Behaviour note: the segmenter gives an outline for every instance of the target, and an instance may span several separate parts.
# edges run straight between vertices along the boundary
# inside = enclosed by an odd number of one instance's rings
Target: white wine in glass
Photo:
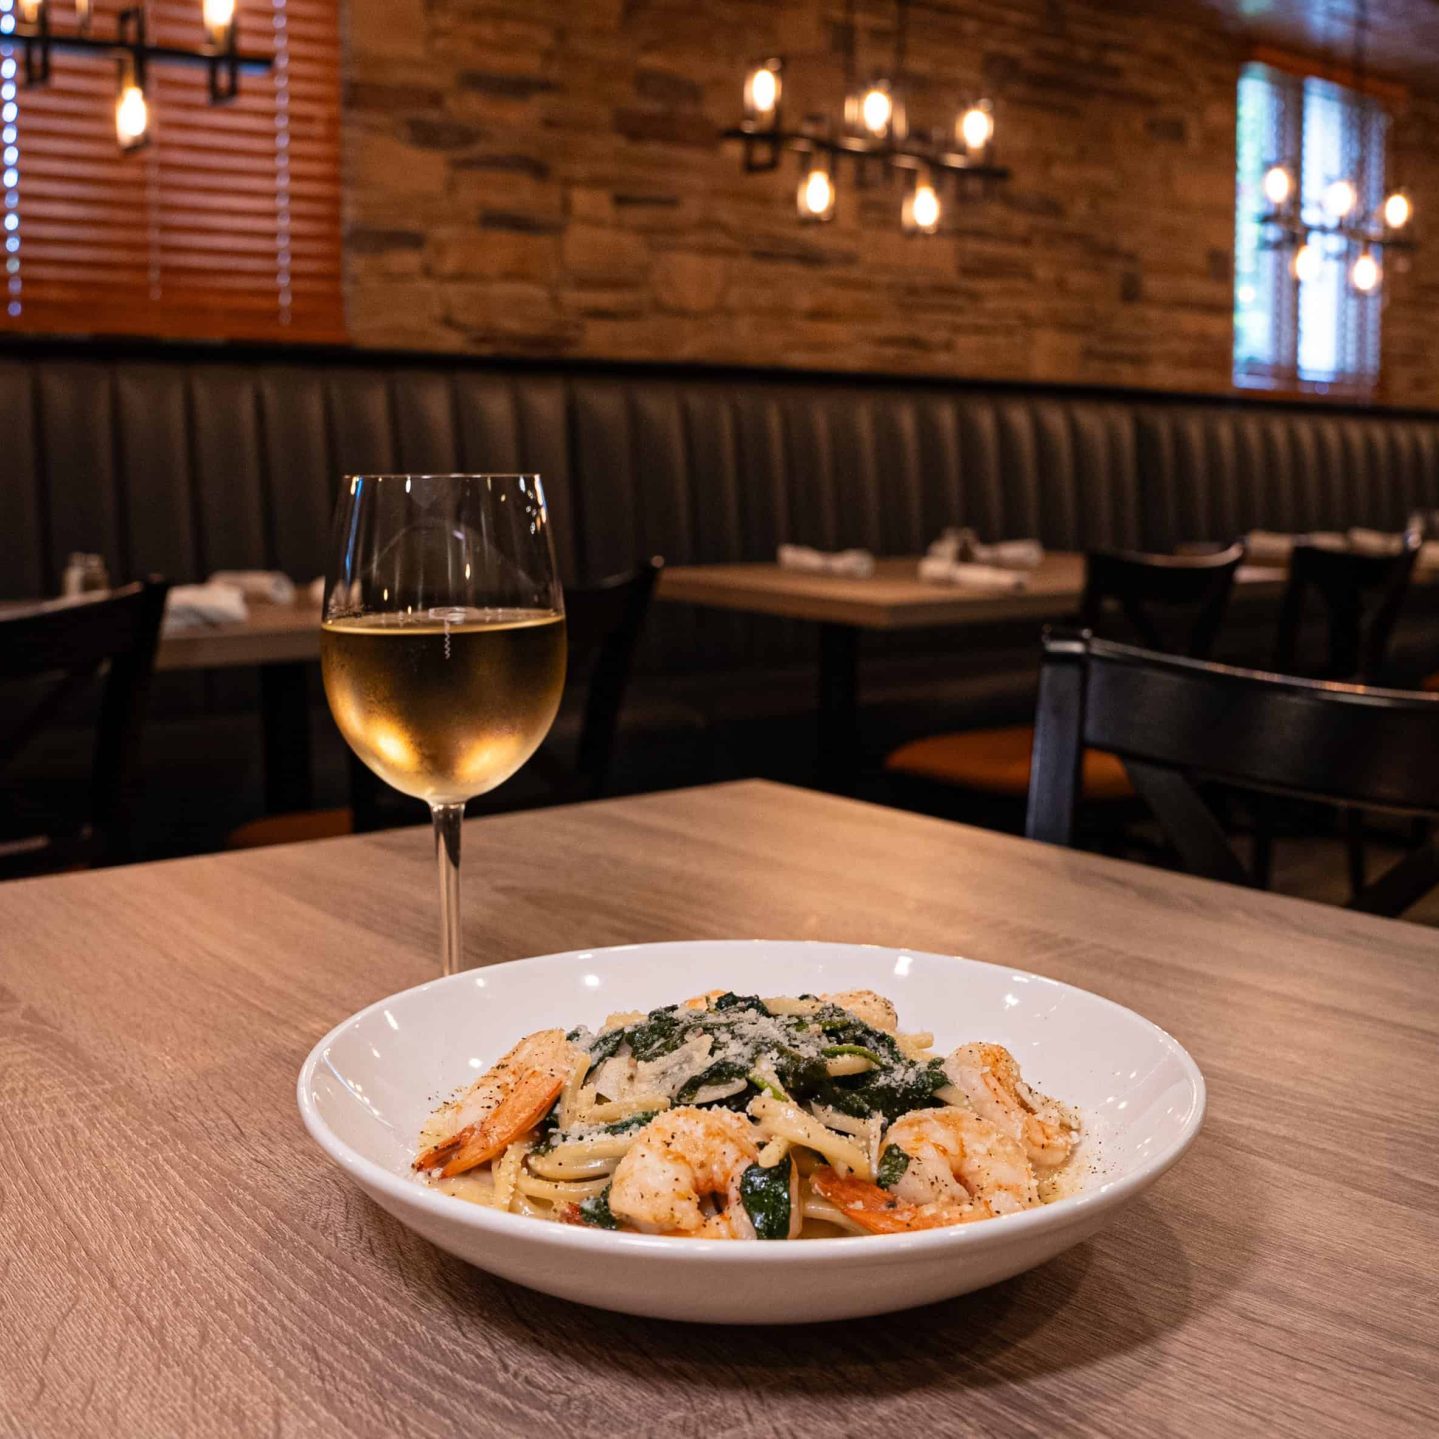
[[[539,477],[514,475],[352,476],[336,513],[336,563],[329,579],[320,650],[325,690],[337,726],[359,758],[388,784],[431,807],[440,872],[443,973],[461,968],[458,878],[460,828],[465,800],[490,791],[514,774],[543,742],[560,704],[566,665],[565,620]]]

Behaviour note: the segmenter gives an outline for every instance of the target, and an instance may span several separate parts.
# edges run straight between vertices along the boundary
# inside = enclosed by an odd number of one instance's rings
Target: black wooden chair
[[[1409,587],[1420,544],[1420,533],[1412,528],[1396,538],[1391,554],[1332,548],[1301,542],[1294,545],[1277,627],[1272,667],[1282,674],[1373,684],[1383,678],[1395,626]],[[1271,874],[1276,823],[1282,817],[1269,802],[1257,800],[1254,809],[1253,872],[1258,883],[1268,886]],[[1349,807],[1343,814],[1351,894],[1358,894],[1365,885],[1366,865],[1363,811]],[[1306,659],[1303,643],[1306,619],[1317,610],[1323,617],[1326,641],[1321,656]]]
[[[663,561],[656,556],[628,572],[592,584],[565,587],[568,658],[566,692],[583,694],[574,744],[543,747],[514,779],[494,793],[475,802],[479,812],[488,813],[596,798],[605,793],[612,767],[618,726],[635,656]],[[349,808],[272,816],[240,826],[228,838],[230,848],[244,848],[356,832],[367,832],[421,821],[424,807],[390,788],[350,752],[348,756],[351,800]]]
[[[1419,533],[1410,530],[1397,538],[1392,554],[1378,554],[1299,543],[1294,546],[1278,622],[1273,664],[1280,673],[1364,683],[1381,680],[1397,618],[1407,593],[1420,544]],[[1302,641],[1304,621],[1313,601],[1318,601],[1327,627],[1327,651],[1317,664],[1304,662]]]
[[[1439,697],[1285,676],[1169,656],[1095,639],[1086,634],[1060,633],[1045,635],[1026,832],[1032,838],[1068,846],[1073,840],[1079,797],[1080,756],[1086,746],[1116,754],[1185,869],[1202,876],[1244,885],[1254,883],[1204,796],[1202,785],[1212,781],[1229,788],[1422,817],[1439,815]],[[1439,882],[1439,853],[1430,839],[1350,899],[1350,908],[1397,917]]]
[[[1152,648],[1200,657],[1209,655],[1218,634],[1244,550],[1237,543],[1221,552],[1202,555],[1166,556],[1104,551],[1088,553],[1077,623],[1091,631],[1117,631]],[[883,765],[888,775],[899,781],[899,797],[925,800],[924,788],[970,792],[1022,803],[1029,790],[1033,727],[1021,725],[953,732],[915,740],[890,753]],[[1083,792],[1086,800],[1104,802],[1132,800],[1135,795],[1121,764],[1100,750],[1086,750],[1083,761]]]
[[[0,878],[120,862],[130,857],[130,831],[143,724],[168,583],[152,578],[92,599],[37,607],[0,618],[0,764],[0,780],[13,789],[3,805],[7,820],[0,832]],[[63,803],[57,787],[48,787],[37,800],[15,776],[21,755],[60,720],[75,722],[74,710],[99,686],[99,702],[85,717],[93,720],[95,741],[89,782],[79,803]]]

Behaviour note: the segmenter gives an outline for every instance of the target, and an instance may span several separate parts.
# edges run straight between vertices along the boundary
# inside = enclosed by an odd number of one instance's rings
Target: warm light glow
[[[926,178],[917,181],[913,189],[906,198],[902,211],[902,220],[904,227],[912,232],[932,234],[938,230],[942,215],[942,206],[939,196],[932,183]]]
[[[235,0],[202,0],[202,12],[203,22],[207,29],[228,28],[234,17],[236,6]]]
[[[893,117],[893,100],[887,89],[875,84],[866,90],[861,99],[859,109],[862,126],[874,137],[883,137],[888,133]]]
[[[381,723],[374,723],[365,737],[381,757],[396,767],[405,768],[418,764],[418,752],[407,736],[398,729]]]
[[[957,128],[961,139],[968,150],[972,152],[984,150],[994,135],[994,121],[992,111],[985,101],[966,108],[960,117]]]
[[[1392,229],[1399,229],[1407,224],[1412,215],[1412,205],[1408,197],[1401,190],[1390,194],[1385,200],[1382,213],[1385,225]]]
[[[28,25],[37,25],[47,0],[19,0],[18,7],[22,21]]]
[[[749,118],[762,120],[772,118],[778,106],[782,87],[780,74],[774,61],[754,68],[746,78],[744,100],[746,114]]]
[[[1275,207],[1283,207],[1293,194],[1293,179],[1288,169],[1282,165],[1274,165],[1263,176],[1263,193],[1270,204]]]
[[[1291,263],[1291,269],[1295,278],[1302,283],[1312,282],[1318,278],[1321,269],[1322,257],[1313,245],[1306,243],[1301,245],[1295,253]]]
[[[835,190],[832,178],[825,169],[814,165],[803,173],[799,186],[797,200],[800,218],[812,220],[826,220],[832,217],[835,201]]]
[[[1353,210],[1358,200],[1357,189],[1351,180],[1339,179],[1330,183],[1323,192],[1323,206],[1334,218],[1343,218]]]
[[[1354,288],[1361,293],[1367,294],[1375,290],[1382,281],[1382,271],[1379,263],[1372,253],[1366,250],[1357,257],[1350,271],[1350,279]]]
[[[116,104],[116,132],[119,143],[124,147],[134,147],[145,138],[148,127],[148,107],[144,91],[131,81],[123,86]]]

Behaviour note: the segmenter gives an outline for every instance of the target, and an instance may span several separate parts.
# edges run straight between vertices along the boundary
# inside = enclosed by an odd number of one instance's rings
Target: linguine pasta
[[[681,1004],[610,1016],[598,1030],[544,1031],[526,1037],[475,1083],[437,1110],[423,1129],[416,1166],[426,1181],[460,1198],[533,1217],[609,1229],[727,1239],[783,1239],[897,1232],[973,1222],[1034,1207],[1060,1191],[1082,1131],[1075,1111],[1026,1084],[1011,1054],[996,1044],[972,1043],[938,1056],[931,1033],[901,1033],[892,1003],[871,991],[765,998],[714,991]]]

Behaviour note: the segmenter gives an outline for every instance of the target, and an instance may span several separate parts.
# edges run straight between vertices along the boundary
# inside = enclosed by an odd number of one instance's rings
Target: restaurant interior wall
[[[345,101],[347,302],[351,336],[358,345],[627,359],[681,359],[893,373],[1013,378],[1220,392],[1231,389],[1235,91],[1247,43],[1192,0],[974,3],[964,0],[914,7],[908,51],[921,88],[914,119],[937,124],[961,97],[993,96],[1000,159],[1014,175],[989,201],[960,209],[952,233],[929,237],[901,234],[896,191],[843,186],[834,223],[803,226],[795,220],[792,170],[748,177],[717,133],[736,118],[744,69],[757,55],[785,54],[799,111],[831,108],[843,85],[841,0],[655,0],[646,4],[498,0],[479,9],[460,0],[350,0]],[[1439,376],[1426,361],[1426,337],[1439,317],[1439,290],[1422,254],[1387,286],[1381,399],[1408,404],[1439,403]],[[1439,104],[1414,91],[1395,120],[1392,163],[1422,214],[1439,203]],[[860,55],[879,65],[892,45],[893,5],[860,3]]]

